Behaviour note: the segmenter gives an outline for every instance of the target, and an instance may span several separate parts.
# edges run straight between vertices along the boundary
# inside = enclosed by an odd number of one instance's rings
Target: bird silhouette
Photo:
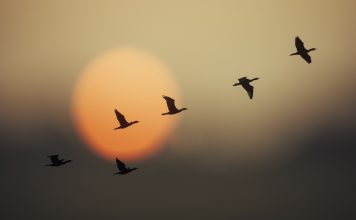
[[[121,174],[119,175],[124,175],[137,169],[139,168],[134,168],[126,167],[126,165],[121,161],[117,158],[116,157],[116,161],[117,167],[119,171],[119,172],[114,173],[114,175]]]
[[[309,64],[312,62],[310,55],[308,53],[312,51],[316,50],[316,48],[306,49],[302,40],[297,36],[295,39],[295,44],[297,51],[297,52],[290,54],[290,56],[299,55]]]
[[[162,113],[162,115],[171,115],[176,114],[182,111],[187,110],[187,108],[177,109],[175,105],[175,100],[173,98],[166,96],[163,95],[163,97],[165,100],[169,111],[165,113]]]
[[[247,92],[251,100],[253,97],[253,93],[254,87],[250,85],[250,82],[254,81],[259,79],[260,78],[256,78],[249,80],[251,79],[247,79],[247,77],[243,77],[238,79],[239,82],[234,84],[233,86],[236,86],[241,85]]]
[[[57,167],[63,165],[67,163],[72,162],[72,160],[58,159],[58,156],[60,155],[51,155],[47,157],[50,158],[51,162],[51,164],[46,164],[46,166],[50,166]]]
[[[120,126],[116,128],[112,129],[114,130],[119,129],[123,129],[128,127],[134,124],[140,122],[138,121],[127,122],[127,120],[126,120],[124,115],[120,113],[117,109],[115,109],[115,113],[118,121],[119,121]]]

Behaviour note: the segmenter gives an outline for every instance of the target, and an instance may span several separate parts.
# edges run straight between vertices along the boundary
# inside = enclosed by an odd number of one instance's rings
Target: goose
[[[134,168],[126,167],[126,165],[121,161],[117,158],[116,157],[116,161],[117,167],[119,171],[119,172],[114,173],[114,175],[121,174],[119,175],[124,175],[137,169],[139,168]]]
[[[72,162],[72,160],[70,160],[58,159],[58,156],[60,155],[51,155],[47,157],[50,158],[51,162],[51,164],[47,164],[46,166],[50,166],[57,167],[63,165],[67,163]]]
[[[185,110],[187,110],[187,108],[177,109],[175,105],[175,100],[172,98],[164,95],[162,96],[165,100],[169,111],[165,113],[162,113],[162,115],[173,115]]]
[[[115,113],[118,121],[120,125],[119,127],[112,129],[114,130],[119,129],[123,129],[128,127],[134,124],[140,122],[138,121],[127,122],[127,120],[126,120],[124,115],[120,113],[117,109],[115,109]]]
[[[249,80],[251,79],[247,79],[247,77],[243,77],[238,79],[239,82],[234,84],[233,86],[236,86],[241,85],[247,92],[251,100],[253,97],[253,91],[254,87],[250,85],[250,82],[254,81],[259,79],[260,78],[256,78]]]
[[[297,36],[295,39],[295,45],[297,49],[297,52],[290,54],[290,56],[299,55],[309,64],[312,62],[310,55],[308,53],[312,51],[316,50],[316,48],[306,49],[302,40]]]

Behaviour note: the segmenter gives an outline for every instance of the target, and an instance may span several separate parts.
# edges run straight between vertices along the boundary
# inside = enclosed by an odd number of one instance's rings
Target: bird
[[[138,121],[127,122],[127,120],[126,120],[124,115],[120,113],[116,108],[115,110],[114,110],[118,121],[119,121],[120,126],[113,129],[114,130],[119,129],[123,129],[128,127],[134,124],[140,122]]]
[[[50,166],[57,167],[63,165],[67,163],[72,162],[72,160],[58,159],[58,156],[60,155],[51,155],[46,157],[50,158],[51,162],[51,164],[46,164],[46,166]]]
[[[295,45],[297,49],[297,52],[290,54],[290,56],[299,55],[309,64],[312,62],[310,55],[308,53],[312,51],[316,50],[316,48],[306,49],[302,40],[297,36],[295,39]]]
[[[185,108],[177,109],[175,105],[175,100],[172,98],[164,95],[162,96],[165,100],[169,111],[165,113],[162,113],[162,115],[173,115],[185,110],[187,110],[187,108]]]
[[[114,173],[114,175],[121,174],[119,175],[124,175],[137,169],[139,168],[134,168],[126,167],[125,163],[124,163],[117,158],[116,157],[116,161],[117,167],[119,171],[119,172]]]
[[[256,78],[249,80],[251,79],[247,79],[247,77],[243,77],[238,79],[239,82],[234,84],[233,86],[236,86],[241,85],[247,92],[251,100],[253,97],[253,91],[254,87],[250,85],[250,82],[254,81],[259,79],[260,78]]]

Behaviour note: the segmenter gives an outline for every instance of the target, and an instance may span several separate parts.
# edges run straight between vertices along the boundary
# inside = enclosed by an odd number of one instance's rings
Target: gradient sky
[[[355,159],[356,100],[354,55],[356,51],[355,1],[285,1],[281,0],[263,1],[140,1],[136,0],[124,1],[14,1],[2,0],[0,4],[0,104],[0,171],[3,176],[0,185],[0,219],[7,219],[100,219],[114,218],[132,219],[355,219],[356,213],[354,208],[356,190]],[[97,55],[114,48],[133,46],[154,54],[172,70],[181,94],[180,103],[188,108],[174,134],[161,153],[133,164],[141,169],[127,176],[112,177],[116,165],[101,158],[91,151],[80,138],[73,125],[70,113],[72,93],[81,72]],[[289,56],[294,50],[294,36],[300,36],[308,47],[317,47],[312,53],[313,63],[309,65],[299,58]],[[260,77],[255,83],[255,95],[252,102],[241,88],[231,87],[241,76]],[[45,168],[46,156],[57,152],[75,162],[57,169]]]

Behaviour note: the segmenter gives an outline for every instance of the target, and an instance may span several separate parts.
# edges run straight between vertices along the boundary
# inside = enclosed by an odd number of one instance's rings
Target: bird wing
[[[121,171],[127,170],[126,165],[121,161],[117,158],[116,157],[117,168]]]
[[[52,163],[57,163],[61,161],[58,159],[58,155],[51,155],[47,157],[51,158],[50,159]]]
[[[127,122],[124,115],[120,113],[117,109],[115,109],[115,113],[118,121],[119,121],[120,125],[125,125],[129,123]]]
[[[175,105],[175,100],[167,96],[163,96],[163,97],[166,101],[166,102],[168,109],[170,112],[174,112],[178,111],[178,110]]]
[[[300,55],[307,63],[311,63],[312,61],[310,55],[307,53],[301,53]]]
[[[243,87],[247,92],[251,100],[253,97],[253,93],[254,87],[249,84],[242,84]]]
[[[307,49],[305,49],[303,41],[298,37],[296,37],[295,40],[295,45],[298,51],[304,51]]]
[[[233,86],[237,86],[241,84],[240,83],[237,83],[233,84]]]

